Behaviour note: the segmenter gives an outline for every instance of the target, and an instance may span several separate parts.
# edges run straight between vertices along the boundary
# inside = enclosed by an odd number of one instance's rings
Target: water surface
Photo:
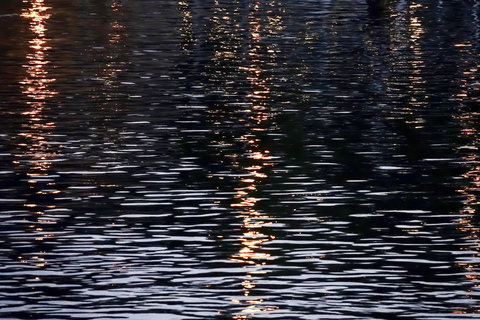
[[[370,10],[363,1],[194,1],[99,1],[30,0],[21,2],[5,1],[0,4],[0,313],[1,319],[473,319],[478,317],[480,297],[478,191],[479,101],[480,6],[476,1],[396,0],[381,10]]]

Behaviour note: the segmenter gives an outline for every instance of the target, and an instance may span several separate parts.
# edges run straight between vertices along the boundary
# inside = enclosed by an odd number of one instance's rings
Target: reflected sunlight
[[[266,45],[262,43],[262,32],[269,28],[278,29],[278,19],[270,19],[274,26],[266,26],[261,19],[263,7],[258,1],[250,6],[249,23],[249,49],[247,53],[249,65],[239,67],[239,72],[247,72],[247,78],[250,82],[251,90],[246,96],[249,108],[245,111],[249,119],[248,126],[249,132],[240,138],[246,145],[244,157],[248,164],[243,169],[249,174],[241,179],[243,186],[237,189],[237,193],[234,197],[236,201],[232,206],[242,209],[241,213],[243,234],[239,239],[242,245],[238,253],[231,256],[230,260],[244,264],[247,273],[242,284],[245,297],[250,299],[237,303],[245,303],[249,304],[238,314],[233,319],[245,319],[250,315],[274,310],[278,308],[265,306],[263,298],[254,298],[250,291],[257,287],[254,276],[265,276],[267,272],[257,268],[274,259],[269,253],[262,251],[262,247],[265,243],[274,239],[273,235],[266,234],[264,228],[272,223],[270,216],[264,214],[256,208],[261,199],[254,196],[258,186],[269,176],[264,172],[273,166],[271,152],[261,145],[260,134],[266,130],[264,122],[273,117],[270,108],[271,93],[266,81],[275,80],[267,77],[263,66],[266,62],[262,52]]]
[[[255,2],[240,5],[233,10],[229,10],[219,1],[214,1],[212,8],[212,18],[201,26],[198,17],[202,10],[189,1],[179,1],[179,10],[182,14],[182,24],[180,31],[182,39],[181,48],[189,54],[191,50],[200,50],[197,54],[206,55],[204,41],[212,51],[208,67],[215,70],[208,80],[215,94],[222,94],[226,101],[233,99],[231,104],[226,103],[206,110],[213,124],[219,127],[209,144],[213,147],[218,146],[216,157],[226,157],[240,174],[234,179],[241,185],[236,186],[231,207],[238,210],[238,217],[241,221],[240,249],[228,259],[241,264],[246,271],[241,283],[245,299],[231,298],[232,302],[242,305],[242,309],[233,319],[248,319],[251,315],[278,309],[267,305],[263,299],[253,292],[257,286],[256,277],[264,277],[268,272],[261,269],[275,258],[261,248],[269,241],[276,238],[265,230],[272,224],[272,217],[262,212],[259,207],[263,199],[256,196],[260,192],[259,188],[268,177],[268,172],[273,165],[271,152],[264,146],[264,137],[271,125],[273,113],[271,87],[279,80],[269,75],[276,62],[278,50],[276,46],[265,42],[265,36],[274,35],[284,27],[281,17],[274,10],[283,11],[282,4],[277,1]],[[231,132],[224,126],[224,122],[237,120],[244,132]],[[239,105],[242,109],[229,109],[228,105]],[[242,144],[242,152],[234,148],[236,143]],[[235,83],[240,79],[245,79],[245,83]],[[241,116],[236,115],[240,110]]]
[[[26,143],[20,144],[28,148],[28,156],[32,158],[31,164],[33,170],[46,171],[51,164],[48,160],[55,157],[55,152],[51,152],[46,141],[46,136],[55,126],[54,122],[48,121],[43,114],[46,99],[55,95],[57,93],[48,87],[48,84],[54,82],[56,79],[50,77],[45,67],[50,63],[46,52],[51,49],[48,45],[49,40],[46,36],[46,21],[51,17],[47,10],[52,9],[44,5],[44,0],[33,0],[29,9],[25,9],[21,16],[30,20],[30,29],[33,33],[34,37],[30,42],[30,48],[32,52],[27,53],[26,58],[28,64],[23,66],[26,70],[27,76],[21,83],[24,89],[23,92],[27,98],[27,103],[31,108],[23,113],[28,119],[23,131],[18,134],[25,139]],[[38,176],[38,172],[34,171],[29,175],[34,176]]]
[[[56,93],[48,88],[48,84],[56,80],[48,77],[48,73],[45,69],[45,65],[50,63],[46,58],[46,51],[50,49],[47,45],[49,39],[45,36],[46,26],[46,21],[51,17],[48,13],[49,7],[44,6],[44,0],[34,0],[30,9],[24,10],[21,16],[30,20],[30,29],[33,33],[34,37],[30,42],[31,53],[26,56],[28,63],[25,67],[28,75],[21,83],[24,87],[24,93],[33,100],[27,103],[35,105],[34,109],[29,112],[34,114],[39,113],[43,103],[38,101],[44,100]]]
[[[48,172],[52,164],[51,160],[57,157],[57,153],[48,144],[47,137],[55,127],[55,123],[44,114],[45,105],[48,98],[54,96],[57,92],[48,86],[57,80],[49,75],[46,66],[52,62],[48,60],[47,51],[51,49],[48,45],[50,41],[46,34],[48,30],[46,26],[48,20],[51,16],[48,11],[52,8],[45,5],[44,0],[31,0],[29,9],[23,9],[22,17],[30,20],[30,27],[33,37],[29,42],[29,52],[25,55],[28,63],[24,65],[26,76],[21,83],[29,110],[23,112],[26,121],[22,127],[22,131],[18,134],[23,142],[17,144],[25,151],[17,155],[20,159],[13,163],[17,165],[28,163],[29,168],[26,174],[30,188],[37,195],[43,195],[57,192],[55,185]],[[30,209],[37,217],[40,226],[45,220],[41,217],[44,213],[42,206],[31,199],[23,205]],[[42,241],[46,238],[55,235],[47,232],[35,225],[28,226],[35,236],[35,241]],[[48,262],[41,256],[33,256],[30,263],[38,267],[44,267]],[[23,258],[18,257],[22,261],[27,261]],[[48,191],[42,188],[48,186]],[[48,209],[56,206],[47,206]]]
[[[109,8],[115,13],[113,21],[108,21],[108,27],[101,30],[105,32],[107,37],[107,46],[103,46],[103,42],[100,47],[94,47],[91,49],[91,53],[94,57],[94,61],[102,61],[103,65],[103,68],[98,68],[102,71],[96,74],[95,73],[95,78],[102,81],[104,85],[103,87],[99,87],[91,94],[95,98],[97,94],[107,94],[107,100],[114,101],[118,96],[122,96],[125,93],[116,91],[114,90],[121,87],[121,83],[118,80],[119,73],[123,72],[129,63],[122,57],[125,55],[125,26],[121,23],[122,13],[122,5],[121,1],[113,0]],[[110,89],[109,91],[105,90],[106,86]]]
[[[427,105],[427,96],[424,88],[425,80],[423,75],[423,71],[425,67],[425,63],[423,59],[425,54],[420,41],[424,33],[422,22],[420,16],[422,13],[417,11],[423,8],[423,4],[413,3],[409,6],[409,13],[410,17],[408,26],[410,33],[409,43],[413,54],[413,58],[411,64],[411,73],[409,77],[410,82],[409,89],[413,93],[410,98],[410,105],[415,108],[419,108]],[[416,116],[416,118],[406,122],[413,125],[416,129],[420,129],[424,127],[424,119]],[[411,112],[411,108],[407,107],[406,113]]]
[[[195,38],[193,28],[193,15],[189,3],[186,1],[179,1],[179,9],[182,14],[182,22],[183,24],[180,30],[181,37],[183,41],[181,45],[182,50],[188,51],[195,42]]]
[[[391,88],[389,93],[393,101],[400,100],[405,97],[397,96],[399,86],[406,86],[409,93],[406,97],[407,101],[399,106],[400,112],[407,118],[405,122],[416,129],[424,129],[425,121],[418,110],[428,105],[428,96],[425,90],[426,84],[426,79],[424,76],[424,71],[427,66],[425,60],[425,52],[422,43],[425,32],[423,25],[424,23],[423,19],[424,15],[421,10],[425,9],[424,5],[415,2],[407,4],[399,1],[392,14],[392,26],[389,32],[390,42],[389,49],[391,50],[390,55],[393,60],[390,66],[393,72],[399,70],[404,77],[398,77],[389,79]],[[410,63],[404,64],[405,60]]]

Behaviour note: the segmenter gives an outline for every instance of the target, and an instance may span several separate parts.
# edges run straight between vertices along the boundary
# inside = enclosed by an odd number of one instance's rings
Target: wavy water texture
[[[474,1],[386,1],[383,8],[373,10],[363,1],[224,0],[220,1],[96,1],[30,0],[21,2],[2,1],[0,10],[0,319],[344,319],[477,319],[480,304],[478,191],[479,99],[480,5]]]

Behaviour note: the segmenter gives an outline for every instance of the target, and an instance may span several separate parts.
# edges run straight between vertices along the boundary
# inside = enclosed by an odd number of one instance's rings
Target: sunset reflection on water
[[[57,220],[43,217],[45,210],[54,209],[55,204],[39,202],[42,198],[51,196],[59,192],[55,186],[54,177],[50,172],[53,160],[58,157],[57,150],[48,143],[48,137],[56,127],[55,123],[49,116],[43,114],[49,99],[58,93],[48,86],[57,80],[49,74],[47,67],[51,62],[48,57],[48,52],[51,48],[49,44],[51,40],[47,35],[47,22],[51,15],[49,11],[53,8],[46,6],[44,0],[30,0],[30,7],[23,10],[21,17],[29,19],[32,37],[29,43],[29,49],[25,58],[27,63],[23,65],[26,75],[20,83],[22,87],[27,107],[22,113],[24,119],[22,127],[18,135],[18,146],[21,151],[16,155],[18,159],[13,161],[16,166],[27,166],[26,177],[30,196],[23,206],[33,213],[34,217],[31,224],[27,227],[35,239],[35,242],[39,245],[47,238],[55,236],[50,230],[45,229],[45,225],[55,224]],[[18,257],[21,263],[28,263],[37,267],[45,267],[47,261],[44,256],[45,252],[41,250],[30,253],[29,257],[23,256]]]
[[[33,178],[41,176],[48,170],[51,164],[51,159],[55,158],[56,152],[52,150],[46,141],[46,137],[50,134],[55,127],[55,123],[43,113],[46,104],[49,98],[54,96],[57,92],[48,86],[57,80],[49,75],[46,66],[51,63],[48,59],[49,44],[50,40],[46,34],[47,29],[46,24],[51,15],[47,12],[52,8],[45,6],[44,0],[36,0],[31,2],[31,7],[23,12],[22,17],[26,18],[30,20],[30,29],[34,36],[30,41],[30,52],[27,53],[26,59],[28,63],[23,66],[27,75],[21,83],[23,87],[23,92],[26,98],[26,102],[29,107],[23,114],[27,120],[23,126],[23,130],[19,135],[25,138],[23,146],[27,149],[24,154],[20,154],[20,158],[27,157],[30,161],[32,171],[30,174]],[[35,179],[32,179],[31,183],[35,183]]]
[[[248,32],[249,49],[246,54],[249,64],[239,67],[239,73],[246,73],[251,90],[245,97],[248,107],[245,111],[248,118],[247,123],[248,132],[239,139],[245,143],[245,153],[239,156],[245,159],[238,163],[245,163],[243,170],[248,174],[240,179],[242,186],[236,189],[235,201],[231,206],[239,209],[243,233],[239,240],[242,246],[238,253],[232,256],[230,260],[242,263],[247,272],[242,283],[245,298],[243,302],[236,299],[231,300],[245,306],[241,312],[232,318],[237,319],[246,319],[253,315],[264,312],[270,312],[278,309],[256,293],[252,293],[259,285],[256,280],[265,276],[269,273],[261,268],[276,259],[262,248],[265,244],[276,237],[265,231],[275,218],[258,210],[258,205],[263,199],[255,195],[260,193],[258,188],[268,177],[268,173],[274,165],[272,161],[272,153],[262,143],[263,137],[268,133],[270,122],[275,114],[272,110],[272,99],[270,87],[280,80],[266,74],[265,63],[276,64],[274,48],[267,48],[267,44],[262,42],[262,35],[272,29],[278,28],[277,24],[280,18],[272,14],[271,7],[255,2],[250,5]],[[271,25],[261,18],[266,14]],[[281,4],[271,2],[272,7],[281,6]],[[265,50],[270,56],[265,56]]]
[[[31,50],[26,56],[28,64],[24,66],[28,75],[21,83],[24,87],[24,93],[32,100],[27,103],[33,105],[33,110],[29,114],[40,113],[46,98],[53,96],[56,92],[50,89],[47,85],[57,80],[50,77],[45,67],[51,61],[48,61],[47,52],[50,49],[49,44],[50,40],[46,35],[46,24],[51,15],[47,12],[52,8],[45,6],[44,0],[36,0],[31,2],[31,7],[24,10],[21,16],[30,20],[30,29],[33,33],[34,37],[29,41]]]
[[[466,1],[391,1],[382,12],[369,12],[365,1],[211,1],[97,1],[25,0],[14,6],[12,0],[0,4],[0,24],[11,39],[0,43],[0,108],[4,125],[0,134],[0,285],[0,318],[107,319],[201,319],[334,318],[343,319],[398,318],[433,319],[478,317],[479,243],[478,199],[479,183],[479,29],[474,23],[479,6]]]

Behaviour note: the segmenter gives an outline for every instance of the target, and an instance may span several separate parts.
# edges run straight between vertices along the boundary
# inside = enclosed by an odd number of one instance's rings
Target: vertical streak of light
[[[410,34],[410,38],[408,40],[412,52],[411,65],[411,73],[409,77],[410,83],[409,88],[409,92],[411,92],[409,105],[413,107],[412,110],[406,110],[406,113],[414,113],[415,108],[420,108],[425,105],[426,93],[424,89],[423,89],[425,81],[423,75],[423,69],[425,68],[424,53],[420,42],[425,32],[423,29],[423,22],[419,10],[423,8],[423,5],[418,3],[412,2],[409,7],[409,21],[408,25]],[[417,117],[413,120],[408,122],[411,123],[417,128],[423,128],[424,119]]]
[[[20,83],[29,108],[21,114],[26,117],[27,123],[23,125],[18,137],[23,141],[18,145],[26,149],[23,153],[18,154],[19,160],[15,164],[28,163],[27,175],[29,188],[39,194],[56,193],[53,180],[48,178],[48,171],[52,164],[51,160],[57,156],[47,142],[48,135],[55,128],[55,123],[50,121],[44,113],[46,102],[49,98],[55,95],[56,91],[49,88],[49,84],[57,80],[50,76],[46,68],[49,63],[47,51],[52,48],[48,47],[50,39],[46,36],[47,26],[47,20],[52,16],[49,12],[51,8],[46,6],[43,0],[31,0],[29,8],[24,10],[21,16],[30,20],[30,29],[33,36],[29,43],[29,51],[26,56],[28,63],[24,65],[26,76]],[[29,200],[23,205],[36,213],[38,225],[46,221],[42,217],[43,213],[41,205],[33,200]],[[28,227],[34,232],[36,242],[54,235],[44,231],[40,226],[33,224]],[[44,267],[48,262],[39,255],[31,257],[33,262],[37,267]],[[48,190],[44,190],[37,186],[45,182],[48,186]],[[47,208],[54,208],[50,204]],[[26,261],[22,257],[20,261]]]
[[[244,263],[247,273],[242,284],[245,298],[250,296],[250,291],[256,287],[254,276],[267,273],[257,268],[274,259],[270,254],[261,251],[262,245],[275,237],[265,234],[261,229],[269,224],[269,216],[264,215],[256,209],[258,203],[262,199],[257,199],[253,194],[257,191],[257,187],[267,176],[266,172],[268,167],[272,165],[270,151],[262,147],[259,135],[264,130],[264,122],[268,121],[271,116],[268,105],[271,95],[267,81],[274,80],[267,77],[266,70],[262,66],[266,61],[266,57],[262,55],[266,45],[262,42],[262,35],[268,27],[275,29],[275,25],[267,26],[262,19],[265,9],[260,2],[254,2],[249,5],[248,28],[249,49],[246,53],[249,65],[239,67],[240,71],[247,72],[252,91],[246,95],[248,103],[249,132],[241,138],[247,145],[245,156],[249,164],[244,169],[249,173],[247,177],[242,179],[244,186],[238,189],[235,197],[238,201],[231,206],[242,208],[240,214],[243,220],[243,235],[240,239],[242,246],[238,253],[232,256],[231,260]],[[249,304],[238,314],[233,319],[242,319],[260,312],[271,311],[275,309],[264,305],[263,299],[251,297],[245,301]],[[274,24],[278,24],[278,17],[272,17],[268,22]]]

